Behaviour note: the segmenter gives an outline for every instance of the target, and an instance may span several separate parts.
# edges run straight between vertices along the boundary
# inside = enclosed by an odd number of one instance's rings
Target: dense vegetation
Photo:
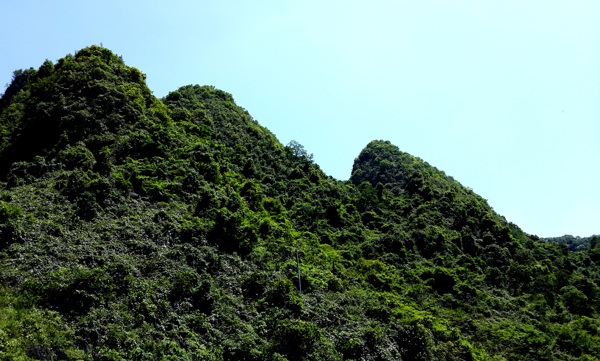
[[[373,141],[357,156],[349,182],[327,177],[299,142],[285,146],[234,102],[232,95],[209,86],[185,86],[158,100],[149,90],[140,71],[126,65],[108,49],[92,46],[53,63],[47,60],[40,68],[16,72],[0,103],[0,360],[6,360],[410,360],[597,360],[600,353],[600,272],[600,245],[595,241],[577,252],[569,252],[567,246],[529,235],[494,212],[485,200],[435,168],[384,141]]]
[[[596,235],[588,237],[583,237],[568,235],[563,236],[559,237],[546,238],[547,241],[555,242],[567,246],[569,251],[584,251],[591,248],[592,249],[598,247],[600,240],[600,235]]]

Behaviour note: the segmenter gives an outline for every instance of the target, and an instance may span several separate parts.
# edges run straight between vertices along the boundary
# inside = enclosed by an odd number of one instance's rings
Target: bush
[[[304,355],[311,353],[321,342],[323,337],[318,327],[312,323],[299,320],[284,319],[277,322],[274,330],[275,350],[279,353],[285,355],[288,360],[302,360]]]

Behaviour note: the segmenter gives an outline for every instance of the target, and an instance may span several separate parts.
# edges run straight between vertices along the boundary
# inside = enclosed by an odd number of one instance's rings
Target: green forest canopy
[[[371,141],[355,159],[350,180],[344,182],[326,176],[299,142],[285,146],[234,102],[232,95],[210,86],[186,85],[160,99],[153,96],[142,73],[105,48],[93,46],[54,62],[46,61],[36,70],[17,71],[0,102],[0,359],[169,360],[598,360],[600,353],[600,301],[599,276],[600,248],[595,240],[570,252],[568,242],[549,242],[528,234],[493,211],[487,201],[439,170],[385,141]]]

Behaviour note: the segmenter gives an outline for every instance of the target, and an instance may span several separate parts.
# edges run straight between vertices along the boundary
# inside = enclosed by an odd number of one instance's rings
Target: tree
[[[303,145],[298,142],[294,140],[291,140],[287,145],[287,147],[291,149],[293,155],[300,158],[304,158],[311,162],[313,161],[313,154],[311,153],[309,154],[306,150]]]

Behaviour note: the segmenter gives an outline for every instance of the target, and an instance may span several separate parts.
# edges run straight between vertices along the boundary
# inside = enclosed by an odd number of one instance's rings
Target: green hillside
[[[184,86],[162,99],[154,97],[142,73],[105,48],[93,46],[54,62],[47,61],[38,68],[16,72],[0,103],[0,360],[571,360],[597,360],[600,353],[600,243],[594,242],[579,252],[569,252],[567,246],[529,235],[494,212],[487,201],[438,169],[384,141],[371,141],[356,158],[349,181],[340,181],[325,175],[299,142],[282,145],[270,131],[260,125],[225,92],[210,86]]]

